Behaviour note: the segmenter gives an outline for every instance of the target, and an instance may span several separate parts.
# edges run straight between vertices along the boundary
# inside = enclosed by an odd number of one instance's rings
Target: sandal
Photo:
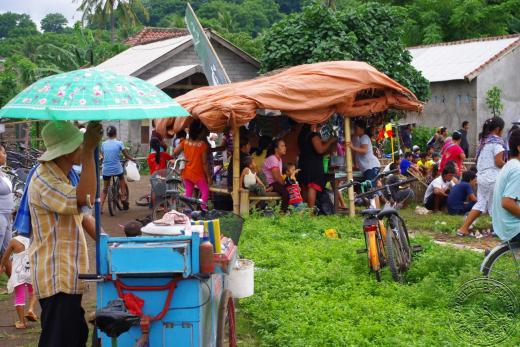
[[[471,237],[471,233],[464,233],[459,230],[456,231],[456,236],[461,237]]]
[[[15,324],[15,328],[18,329],[26,329],[27,327],[27,325],[19,321],[16,321]]]
[[[30,311],[28,311],[25,316],[25,318],[29,321],[33,322],[37,322],[38,320],[38,318],[34,312]]]

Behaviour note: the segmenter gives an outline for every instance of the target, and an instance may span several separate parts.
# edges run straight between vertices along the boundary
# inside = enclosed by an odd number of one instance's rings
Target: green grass
[[[411,207],[410,209],[400,210],[399,213],[405,219],[408,229],[416,231],[440,232],[452,234],[455,234],[457,229],[461,227],[463,223],[464,217],[459,215],[451,215],[444,213],[440,213],[424,215],[417,215]],[[475,225],[476,230],[491,228],[491,219],[487,214],[478,219]]]
[[[240,253],[255,262],[255,296],[240,300],[239,323],[239,331],[256,337],[253,345],[268,346],[464,346],[450,328],[455,316],[450,304],[454,293],[460,284],[479,275],[479,267],[484,255],[467,250],[459,250],[435,245],[427,236],[419,236],[412,242],[422,244],[424,251],[415,255],[404,284],[398,284],[392,281],[388,269],[384,270],[383,281],[379,284],[368,270],[366,254],[357,254],[356,250],[364,247],[360,218],[291,215],[283,217],[266,218],[252,217],[247,220],[240,244]],[[428,229],[435,218],[445,219],[439,215],[411,219],[409,224],[418,229]],[[336,228],[342,237],[338,240],[329,240],[322,235],[327,228]],[[449,224],[453,225],[462,218],[449,218]],[[520,345],[520,339],[516,338],[511,345]]]
[[[0,288],[6,288],[8,279],[7,275],[5,273],[1,273],[3,274],[0,274]],[[8,294],[0,294],[0,299],[1,301],[6,300],[11,296]]]

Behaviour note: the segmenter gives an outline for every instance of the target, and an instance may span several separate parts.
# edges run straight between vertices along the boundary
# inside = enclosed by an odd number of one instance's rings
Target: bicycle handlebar
[[[415,178],[411,178],[404,180],[399,181],[391,184],[387,184],[380,188],[373,189],[367,192],[359,194],[355,197],[359,198],[367,196],[371,196],[375,194],[376,192],[385,190],[390,188],[391,187],[410,183],[418,180],[418,178],[413,177]]]

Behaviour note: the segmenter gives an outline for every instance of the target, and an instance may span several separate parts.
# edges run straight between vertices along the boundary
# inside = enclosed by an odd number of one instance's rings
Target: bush
[[[427,147],[427,144],[431,137],[435,134],[436,130],[436,128],[432,128],[423,126],[416,126],[412,131],[412,137],[413,145],[418,145],[421,149],[421,151],[426,151]]]

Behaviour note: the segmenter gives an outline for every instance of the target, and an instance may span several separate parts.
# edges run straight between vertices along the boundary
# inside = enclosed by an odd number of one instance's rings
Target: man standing
[[[469,123],[468,121],[464,121],[463,120],[461,129],[459,129],[459,133],[460,132],[462,136],[461,139],[460,146],[463,150],[466,158],[470,157],[469,156],[469,144],[467,138],[467,133],[469,129]]]
[[[92,218],[84,217],[81,213],[82,209],[91,207],[94,202],[96,191],[96,181],[94,155],[94,150],[101,139],[102,131],[100,123],[90,123],[84,136],[72,123],[61,121],[54,121],[47,124],[42,131],[42,137],[47,151],[39,158],[40,164],[29,182],[29,205],[32,229],[32,240],[30,248],[30,256],[34,290],[42,306],[41,323],[42,330],[38,347],[85,346],[88,336],[88,328],[81,305],[83,286],[78,278],[78,274],[88,272],[88,256],[84,228],[92,237]],[[67,175],[75,164],[82,164],[82,174],[77,187],[73,186]]]

